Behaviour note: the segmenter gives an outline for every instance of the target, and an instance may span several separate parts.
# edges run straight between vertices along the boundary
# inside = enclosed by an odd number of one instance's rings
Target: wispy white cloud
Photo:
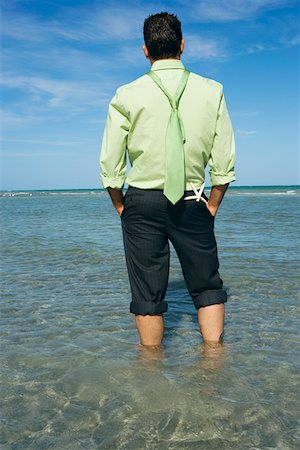
[[[56,116],[47,114],[47,118],[46,119],[45,114],[39,111],[33,111],[29,101],[18,100],[17,104],[8,104],[4,107],[0,108],[1,128],[1,135],[4,136],[7,132],[11,131],[13,136],[20,136],[24,133],[28,133],[26,132],[31,129],[33,134],[36,133],[37,129],[41,129],[45,126],[45,122],[49,124],[49,118],[54,121]]]
[[[2,36],[12,38],[21,42],[31,42],[35,41],[39,42],[44,41],[46,37],[49,41],[51,38],[47,32],[48,31],[33,15],[25,14],[20,14],[19,12],[10,10],[9,11],[3,10],[2,13]]]
[[[297,36],[289,37],[280,37],[273,43],[254,43],[246,47],[246,53],[255,53],[263,51],[272,51],[281,49],[285,47],[291,47],[296,46],[300,44],[300,35],[295,35]]]
[[[12,111],[10,111],[6,108],[2,107],[0,111],[1,125],[4,128],[9,125],[16,126],[20,126],[23,122],[24,124],[24,116],[16,112]]]
[[[227,52],[225,48],[225,41],[221,41],[218,39],[211,39],[194,34],[188,34],[188,32],[185,36],[185,49],[184,53],[187,59],[196,60],[215,58],[223,58],[227,56]]]
[[[207,21],[224,22],[240,20],[246,20],[255,16],[267,10],[272,10],[286,6],[295,5],[295,1],[291,0],[200,0],[202,1],[194,2],[193,13],[194,20],[198,20],[203,22]]]
[[[258,111],[237,110],[232,110],[231,112],[231,116],[242,117],[254,117],[260,114],[259,113]]]
[[[288,42],[291,46],[298,45],[300,44],[300,34],[297,35],[291,38]]]
[[[268,47],[264,44],[258,43],[254,44],[252,44],[247,48],[246,52],[249,53],[254,53],[266,50],[267,48]]]
[[[108,99],[108,94],[111,88],[110,81],[106,86],[102,86],[98,83],[93,82],[70,80],[60,80],[36,76],[21,76],[7,75],[2,77],[1,84],[7,87],[21,90],[30,95],[32,101],[31,106],[33,110],[43,107],[49,109],[60,108],[64,106],[72,107],[71,113],[75,113],[90,109],[91,107],[95,107],[99,108],[100,105],[106,103]]]
[[[101,70],[107,66],[110,62],[111,58],[103,55],[73,48],[60,46],[49,46],[42,48],[31,48],[29,45],[29,48],[24,48],[21,52],[14,48],[9,48],[3,49],[2,56],[3,61],[2,68],[4,71],[8,71],[15,67],[22,67],[22,75],[31,72],[47,72],[48,74],[55,71],[68,77],[75,78],[89,78],[94,74],[101,74]],[[49,66],[49,61],[52,64]]]
[[[16,87],[21,87],[25,84],[29,85],[33,84],[32,78],[46,78],[48,82],[53,81],[52,86],[47,86],[47,90],[51,92],[51,90],[61,97],[61,91],[56,89],[57,85],[64,86],[64,90],[68,89],[72,91],[72,96],[75,100],[83,90],[91,92],[88,97],[99,98],[99,92],[104,102],[111,96],[115,88],[124,81],[124,71],[120,73],[120,67],[129,68],[141,68],[146,61],[141,46],[132,46],[120,44],[115,49],[113,58],[111,55],[65,47],[48,47],[47,51],[40,49],[36,50],[29,48],[19,52],[11,48],[3,50],[3,62],[2,66],[3,82],[8,86],[16,81]],[[18,74],[19,72],[18,67],[22,67],[22,80]],[[32,87],[38,89],[40,86],[40,80]]]
[[[70,152],[42,152],[44,151],[38,152],[18,151],[4,151],[2,152],[1,153],[1,157],[11,158],[18,157],[46,157],[50,157],[63,156],[70,155],[72,154]],[[73,154],[71,155],[73,156],[75,155]]]
[[[68,7],[64,7],[61,15],[58,7],[57,16],[47,20],[40,18],[33,14],[15,12],[12,8],[3,11],[3,21],[2,34],[20,41],[39,42],[50,42],[54,39],[63,39],[67,41],[92,42],[124,41],[128,41],[142,37],[141,33],[145,12],[142,8],[137,5],[106,5],[101,3],[92,8]]]
[[[245,130],[237,129],[236,132],[238,135],[243,136],[250,136],[255,134],[258,132],[255,130]]]
[[[1,142],[8,143],[14,143],[31,144],[35,145],[54,146],[67,146],[65,147],[71,146],[82,145],[83,143],[84,142],[76,141],[63,141],[55,140],[35,139],[0,139]]]
[[[285,36],[280,38],[280,42],[281,46],[283,45],[289,47],[291,47],[300,45],[300,34],[296,34],[292,36]]]
[[[125,43],[119,46],[117,52],[117,57],[111,60],[112,67],[116,67],[120,68],[122,66],[126,66],[130,65],[132,67],[141,67],[144,62],[145,62],[145,58],[142,47],[142,41],[140,45],[136,45]]]

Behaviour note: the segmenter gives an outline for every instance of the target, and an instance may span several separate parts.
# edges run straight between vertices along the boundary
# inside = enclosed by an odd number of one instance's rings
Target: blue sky
[[[42,0],[2,0],[2,77],[1,186],[2,190],[100,188],[98,160],[108,104],[117,87],[133,80],[150,69],[142,51],[143,37],[142,33],[143,21],[150,14],[165,11],[176,13],[181,21],[186,45],[182,60],[186,67],[193,71],[222,83],[235,134],[237,153],[236,169],[237,185],[299,184],[299,46],[300,42],[299,23],[299,7],[296,0],[220,0],[134,1]]]

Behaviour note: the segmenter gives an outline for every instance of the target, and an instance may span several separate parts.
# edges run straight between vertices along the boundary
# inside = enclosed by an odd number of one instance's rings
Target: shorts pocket
[[[195,200],[196,207],[202,209],[202,212],[204,209],[204,213],[211,219],[213,219],[216,217],[214,216],[213,216],[209,210],[204,202],[200,201],[198,202]]]
[[[128,197],[128,192],[127,190],[124,196],[124,207],[122,212],[120,216],[121,220],[123,217],[125,212],[126,212],[128,204],[128,202],[130,199],[129,195]]]
[[[212,215],[210,211],[206,205],[206,203],[205,205],[202,201],[201,203],[203,204],[203,206],[209,215],[210,217],[214,219],[216,217]]]

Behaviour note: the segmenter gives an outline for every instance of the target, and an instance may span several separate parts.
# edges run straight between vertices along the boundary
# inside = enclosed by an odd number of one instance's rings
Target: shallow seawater
[[[143,449],[280,449],[298,449],[300,445],[299,412],[299,205],[300,193],[298,187],[272,187],[268,188],[230,188],[217,215],[215,228],[218,244],[221,276],[229,296],[226,311],[224,346],[218,350],[204,349],[198,328],[196,313],[185,287],[178,260],[172,249],[170,280],[167,298],[169,309],[165,316],[164,348],[162,352],[148,352],[140,348],[133,315],[129,313],[130,292],[125,265],[119,218],[113,210],[106,192],[95,191],[4,193],[0,200],[2,228],[1,373],[1,449]]]

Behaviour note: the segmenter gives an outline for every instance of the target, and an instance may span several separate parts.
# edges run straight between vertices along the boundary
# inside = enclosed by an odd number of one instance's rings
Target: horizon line
[[[103,187],[101,188],[96,187],[98,188],[49,188],[45,189],[41,188],[31,189],[0,189],[0,192],[22,192],[27,191],[25,192],[52,191],[71,191],[75,190],[86,191],[104,191],[107,189]],[[300,184],[271,184],[269,185],[237,185],[233,186],[229,185],[229,188],[233,189],[242,188],[250,188],[259,187],[263,188],[272,187],[300,187]],[[206,188],[211,188],[212,186],[207,184]],[[122,189],[126,190],[128,188],[126,187]]]

